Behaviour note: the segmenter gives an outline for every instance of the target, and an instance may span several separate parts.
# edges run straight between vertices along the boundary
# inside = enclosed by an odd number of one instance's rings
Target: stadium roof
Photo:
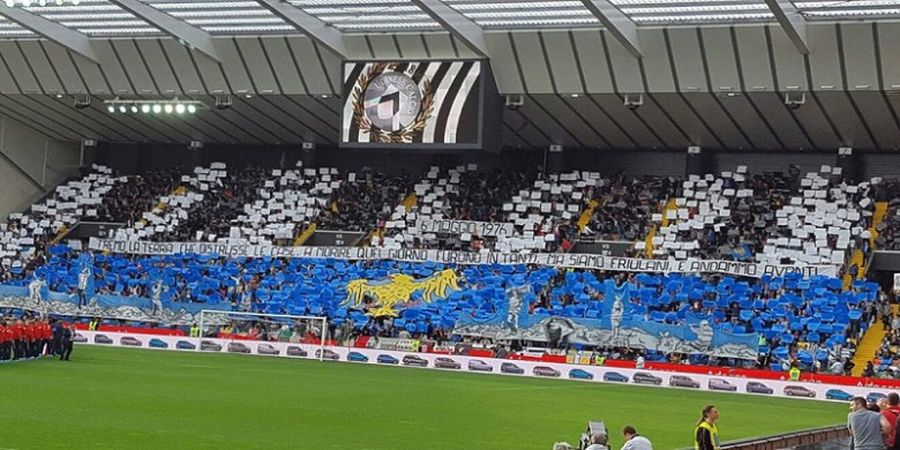
[[[443,29],[441,18],[422,7],[422,1],[399,0],[185,0],[81,0],[78,5],[57,5],[51,0],[47,5],[22,8],[29,12],[89,36],[98,37],[116,37],[173,34],[147,13],[128,8],[129,3],[141,3],[212,35],[276,35],[302,33],[301,27],[266,7],[264,3],[285,3],[303,16],[344,32],[431,31]],[[809,20],[865,19],[900,17],[900,0],[834,0],[830,1],[726,0],[445,0],[442,4],[485,29],[521,29],[599,27],[605,24],[592,5],[599,5],[623,16],[636,27],[687,24],[711,24],[757,22],[774,22],[777,18],[769,4],[784,4]],[[35,32],[15,20],[3,19],[0,23],[0,37],[37,37]]]

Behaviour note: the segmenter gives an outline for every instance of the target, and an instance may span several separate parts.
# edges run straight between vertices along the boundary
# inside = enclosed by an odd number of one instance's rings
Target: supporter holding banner
[[[448,219],[424,219],[418,221],[418,227],[422,233],[439,233],[457,235],[466,234],[466,233],[483,237],[493,237],[497,236],[508,237],[513,235],[514,229],[514,224],[510,223],[486,222]]]
[[[429,249],[406,249],[363,247],[284,247],[243,244],[189,242],[152,242],[133,240],[92,239],[89,245],[90,250],[139,255],[169,255],[185,253],[212,254],[228,257],[326,258],[349,260],[376,260],[385,259],[409,262],[431,262],[466,265],[489,264],[511,265],[518,264],[530,264],[543,266],[633,272],[668,273],[716,273],[757,278],[767,275],[780,276],[790,273],[798,273],[805,277],[820,275],[838,277],[839,267],[835,265],[819,265],[797,264],[785,265],[717,260],[663,260],[605,256],[593,254],[555,253],[527,253],[469,252]]]

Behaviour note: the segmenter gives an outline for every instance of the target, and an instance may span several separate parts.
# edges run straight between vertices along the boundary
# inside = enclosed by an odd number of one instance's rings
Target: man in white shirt
[[[86,292],[88,288],[88,284],[91,277],[91,272],[88,267],[84,267],[79,273],[77,286],[78,298],[79,301],[78,306],[80,308],[88,305],[88,300],[86,296]]]
[[[29,291],[29,299],[34,303],[39,306],[42,301],[42,290],[45,283],[39,277],[35,277],[30,283],[28,287]]]
[[[593,434],[591,440],[591,444],[584,450],[609,450],[609,447],[607,445],[607,435],[601,432]]]
[[[633,426],[628,425],[623,428],[623,434],[625,439],[625,443],[621,450],[652,450],[652,444],[647,438],[638,434]]]

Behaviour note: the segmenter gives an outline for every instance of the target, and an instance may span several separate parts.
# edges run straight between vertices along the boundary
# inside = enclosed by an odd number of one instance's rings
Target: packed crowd
[[[133,175],[125,177],[125,181],[114,185],[104,198],[98,210],[96,220],[102,222],[123,223],[128,226],[132,226],[142,219],[144,213],[155,208],[161,196],[167,195],[177,187],[182,169],[174,167],[165,169],[151,169],[141,175]]]
[[[383,228],[395,206],[399,205],[411,191],[412,179],[408,174],[389,175],[365,168],[339,187],[332,196],[332,206],[323,210],[317,221],[319,228],[327,230],[335,230],[367,232],[375,228]]]
[[[193,204],[187,212],[185,219],[178,224],[173,231],[162,234],[154,235],[154,240],[163,242],[172,241],[209,241],[228,236],[233,222],[243,210],[244,205],[256,199],[257,191],[262,184],[266,177],[266,170],[255,167],[247,167],[239,170],[230,170],[225,177],[210,185],[209,189],[203,191],[204,195],[202,200]]]
[[[654,223],[653,216],[661,212],[667,199],[677,194],[678,180],[672,177],[631,177],[620,173],[612,177],[604,179],[598,185],[593,195],[598,204],[587,225],[581,233],[582,238],[593,238],[599,240],[618,240],[639,241],[646,237]]]

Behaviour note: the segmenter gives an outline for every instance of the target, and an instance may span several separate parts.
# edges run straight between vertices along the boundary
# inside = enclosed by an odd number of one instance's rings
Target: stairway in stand
[[[862,373],[866,366],[866,363],[874,359],[877,351],[881,344],[886,334],[886,330],[882,321],[876,319],[874,323],[870,326],[857,346],[857,350],[852,360],[855,365],[852,371],[852,376],[861,376]]]

